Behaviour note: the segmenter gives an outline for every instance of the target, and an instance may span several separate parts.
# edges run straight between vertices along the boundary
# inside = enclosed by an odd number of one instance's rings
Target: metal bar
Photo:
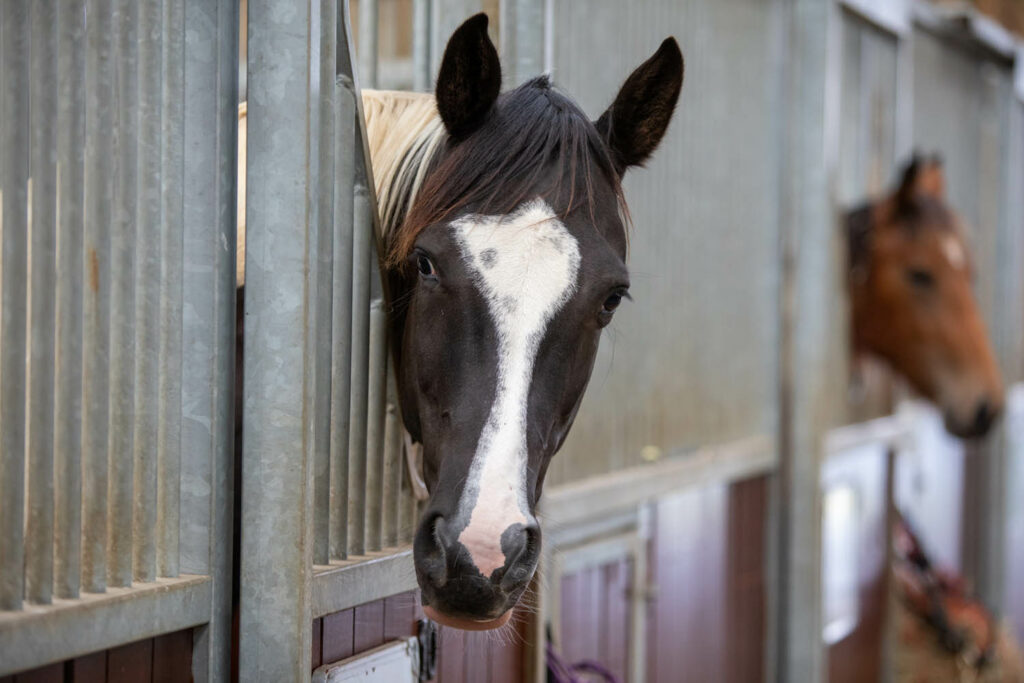
[[[401,519],[401,507],[403,468],[404,461],[402,449],[403,441],[401,420],[398,410],[398,404],[394,373],[394,364],[389,361],[386,373],[387,390],[383,453],[384,457],[383,487],[383,516],[382,520],[383,536],[383,545],[389,547],[396,546],[399,542]]]
[[[430,41],[431,37],[430,23],[431,9],[431,0],[413,0],[413,29],[412,48],[413,70],[413,89],[422,92],[430,90],[432,84],[431,61],[430,55],[431,51]]]
[[[406,547],[396,552],[375,553],[368,559],[335,566],[315,574],[313,584],[313,594],[312,617],[316,618],[347,609],[354,606],[411,590],[417,587],[411,548]]]
[[[332,347],[331,340],[333,329],[333,273],[335,131],[337,2],[324,2],[322,6],[320,45],[321,58],[319,74],[312,75],[316,80],[319,98],[320,144],[316,158],[318,169],[314,175],[319,183],[316,202],[310,204],[317,210],[315,220],[319,221],[317,249],[312,255],[316,263],[316,334],[313,340],[314,383],[313,456],[314,541],[313,560],[315,564],[326,564],[330,557],[330,476]]]
[[[0,613],[0,677],[55,662],[69,660],[81,655],[192,627],[205,622],[208,616],[211,596],[211,580],[207,577],[183,576],[176,579],[163,579],[137,588],[111,588],[106,593],[84,595],[78,600],[55,600],[53,605],[38,607],[22,613]]]
[[[134,326],[134,254],[138,199],[136,182],[138,118],[137,87],[138,20],[137,5],[133,0],[118,0],[115,10],[117,75],[115,86],[117,129],[114,144],[117,154],[112,161],[116,164],[111,249],[110,281],[111,285],[110,313],[111,321],[110,355],[108,471],[107,586],[130,586],[133,578],[132,558],[133,490]]]
[[[28,137],[29,113],[26,93],[29,87],[29,2],[5,2],[0,9],[0,146],[4,151],[0,158],[0,299],[0,492],[0,539],[0,609],[20,609],[24,590],[24,525],[25,389],[26,315],[25,283],[27,279],[28,169]]]
[[[55,226],[56,158],[52,140],[55,132],[56,94],[53,84],[56,80],[56,36],[55,7],[46,3],[33,3],[31,7],[31,44],[29,107],[31,118],[29,173],[32,185],[27,201],[30,207],[31,223],[29,230],[31,269],[29,288],[29,333],[27,467],[27,490],[25,554],[25,598],[33,602],[48,603],[51,599],[53,584],[53,429],[54,374],[53,363],[55,324]]]
[[[366,517],[368,409],[370,312],[369,306],[372,248],[371,212],[372,208],[364,176],[357,180],[354,193],[353,248],[353,273],[351,379],[348,509],[348,554],[363,554],[366,549]]]
[[[329,551],[330,559],[343,559],[347,556],[348,542],[348,495],[350,408],[351,393],[350,382],[352,339],[352,292],[354,157],[352,146],[355,139],[355,102],[350,78],[338,77],[335,88],[335,154],[334,223],[336,233],[333,238],[332,354],[331,377],[330,512]]]
[[[315,334],[309,313],[316,282],[310,278],[309,250],[319,226],[310,220],[309,203],[314,201],[318,183],[309,174],[311,156],[317,153],[320,131],[312,124],[320,106],[310,89],[320,73],[320,50],[310,49],[310,36],[320,36],[321,5],[317,2],[295,4],[289,0],[250,0],[248,7],[248,68],[245,338],[241,553],[240,680],[303,680],[308,678],[312,630],[311,601],[312,563],[312,464],[308,442],[314,402],[309,377],[308,335]]]
[[[781,185],[782,271],[778,313],[780,320],[779,379],[781,477],[779,523],[780,552],[777,680],[821,681],[824,673],[824,651],[821,638],[822,598],[820,574],[821,542],[819,492],[821,449],[825,432],[837,420],[846,380],[842,365],[844,320],[834,303],[843,295],[836,288],[822,285],[822,274],[834,270],[838,235],[832,224],[833,210],[829,202],[826,123],[822,116],[830,67],[828,41],[831,4],[802,0],[789,0],[784,7],[783,41],[787,57],[782,102],[786,103],[779,130],[782,143]]]
[[[87,5],[86,99],[84,260],[86,286],[83,290],[83,394],[82,413],[83,435],[82,471],[83,532],[82,551],[82,589],[92,592],[101,592],[106,589],[107,478],[107,449],[109,402],[109,363],[110,229],[113,220],[114,178],[109,165],[116,152],[113,133],[116,126],[115,89],[113,4],[111,0],[90,0]]]
[[[378,78],[378,49],[379,13],[378,0],[360,0],[359,7],[358,61],[359,71],[359,78],[361,87],[372,88],[376,87]]]
[[[543,517],[559,525],[575,524],[591,518],[598,512],[603,515],[634,507],[680,489],[741,480],[773,471],[779,464],[772,439],[767,436],[757,436],[720,445],[704,447],[675,457],[670,456],[655,464],[639,466],[559,486],[546,491],[540,504]]]
[[[162,206],[164,221],[161,234],[159,391],[160,411],[158,420],[156,566],[158,576],[177,576],[179,569],[180,466],[181,448],[182,292],[184,143],[184,0],[164,0],[164,9],[162,147]]]
[[[85,114],[84,108],[85,60],[84,52],[85,18],[77,2],[68,1],[60,4],[56,19],[58,35],[57,56],[57,123],[55,135],[57,177],[55,190],[57,215],[56,266],[56,304],[54,480],[55,501],[54,552],[54,594],[61,599],[78,597],[81,572],[81,475],[82,426],[81,417],[82,383],[82,341],[83,323],[81,301],[83,286],[83,161]]]
[[[387,357],[387,316],[382,298],[375,298],[370,305],[370,323],[368,383],[367,451],[366,508],[366,549],[372,551],[381,550],[383,539],[383,507],[385,503],[384,462],[385,458],[384,445]],[[379,282],[379,275],[375,275],[375,281]],[[371,225],[363,229],[373,229]]]
[[[135,362],[134,487],[133,574],[137,581],[152,581],[156,576],[156,554],[157,480],[156,457],[158,445],[160,287],[162,214],[161,122],[163,90],[163,9],[161,0],[143,0],[139,6],[141,35],[139,62],[139,121],[138,180],[139,208],[136,245],[136,267],[139,274],[135,301],[136,347]]]
[[[230,675],[231,635],[234,400],[236,187],[237,173],[238,4],[232,0],[187,0],[185,10],[185,64],[186,104],[184,130],[185,203],[183,347],[189,350],[189,361],[182,368],[182,464],[180,569],[183,573],[206,574],[211,577],[209,624],[193,631],[192,677],[200,683],[227,680]]]

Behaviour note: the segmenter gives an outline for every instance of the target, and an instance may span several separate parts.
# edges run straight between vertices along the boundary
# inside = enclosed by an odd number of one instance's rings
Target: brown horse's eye
[[[931,289],[935,286],[935,277],[930,271],[913,268],[906,271],[906,276],[909,282],[916,288],[924,290]]]
[[[608,313],[614,312],[620,305],[622,298],[622,293],[614,293],[605,300],[603,307],[603,312]]]
[[[425,254],[419,254],[416,260],[418,272],[425,277],[436,277],[436,272],[433,263]]]

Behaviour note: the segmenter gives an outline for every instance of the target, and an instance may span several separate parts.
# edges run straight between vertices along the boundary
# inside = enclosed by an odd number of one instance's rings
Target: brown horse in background
[[[943,167],[940,159],[915,157],[907,167],[898,188],[888,196],[851,211],[845,216],[848,245],[848,288],[850,296],[853,352],[880,358],[922,395],[942,409],[948,431],[962,438],[986,435],[1003,406],[1002,382],[991,344],[972,291],[972,266],[959,217],[946,203]]]

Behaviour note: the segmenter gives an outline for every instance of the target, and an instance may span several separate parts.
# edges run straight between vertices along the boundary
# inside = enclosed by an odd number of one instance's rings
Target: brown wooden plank
[[[729,503],[728,578],[727,619],[732,655],[726,658],[726,682],[731,683],[756,683],[763,680],[764,667],[765,597],[764,553],[765,549],[765,533],[764,522],[766,511],[767,478],[761,477],[734,484],[731,488]]]
[[[384,600],[377,600],[354,608],[354,652],[357,654],[381,645],[384,641]]]
[[[312,638],[311,640],[312,646],[311,667],[312,671],[322,665],[322,619],[318,618],[313,620],[312,631]]]
[[[330,664],[351,656],[354,652],[354,608],[322,617],[322,664]]]
[[[64,679],[64,668],[63,663],[56,663],[14,675],[13,679],[8,678],[4,680],[12,680],[16,683],[63,683]]]
[[[524,655],[523,646],[526,630],[531,615],[522,610],[517,610],[509,624],[490,646],[488,683],[519,683],[524,680],[523,667],[523,659]]]
[[[468,632],[464,640],[463,663],[463,675],[462,682],[467,683],[473,683],[478,681],[484,683],[488,683],[491,650],[498,646],[490,632]]]
[[[70,674],[68,678],[69,683],[105,683],[107,676],[107,652],[98,652],[74,659],[70,663]]]
[[[147,639],[109,650],[107,654],[107,663],[108,683],[141,683],[152,679],[153,639]]]
[[[396,639],[403,639],[416,634],[416,592],[412,591],[388,597],[384,601],[384,642]]]
[[[157,637],[153,642],[152,670],[154,683],[190,683],[192,679],[191,665],[193,644],[193,633],[191,628]]]
[[[438,675],[436,679],[437,683],[461,683],[464,679],[465,632],[452,628],[440,627],[440,637],[438,649]]]

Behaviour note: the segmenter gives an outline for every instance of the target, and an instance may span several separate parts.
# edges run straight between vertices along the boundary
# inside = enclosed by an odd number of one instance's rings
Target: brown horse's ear
[[[435,95],[439,114],[449,134],[456,139],[464,137],[475,130],[484,120],[496,102],[501,86],[501,69],[498,54],[487,33],[488,19],[486,14],[480,12],[464,22],[453,34],[449,40],[442,61],[435,90]]]
[[[684,76],[683,56],[675,39],[670,37],[663,42],[655,54],[636,69],[626,80],[612,104],[596,122],[596,127],[608,145],[617,171],[620,175],[630,166],[640,165],[650,157],[664,136],[678,99]]]
[[[915,200],[921,197],[927,197],[941,201],[945,201],[945,182],[942,157],[936,154],[930,157],[922,157],[915,153],[905,170],[897,194],[898,205],[905,208],[913,205]]]

